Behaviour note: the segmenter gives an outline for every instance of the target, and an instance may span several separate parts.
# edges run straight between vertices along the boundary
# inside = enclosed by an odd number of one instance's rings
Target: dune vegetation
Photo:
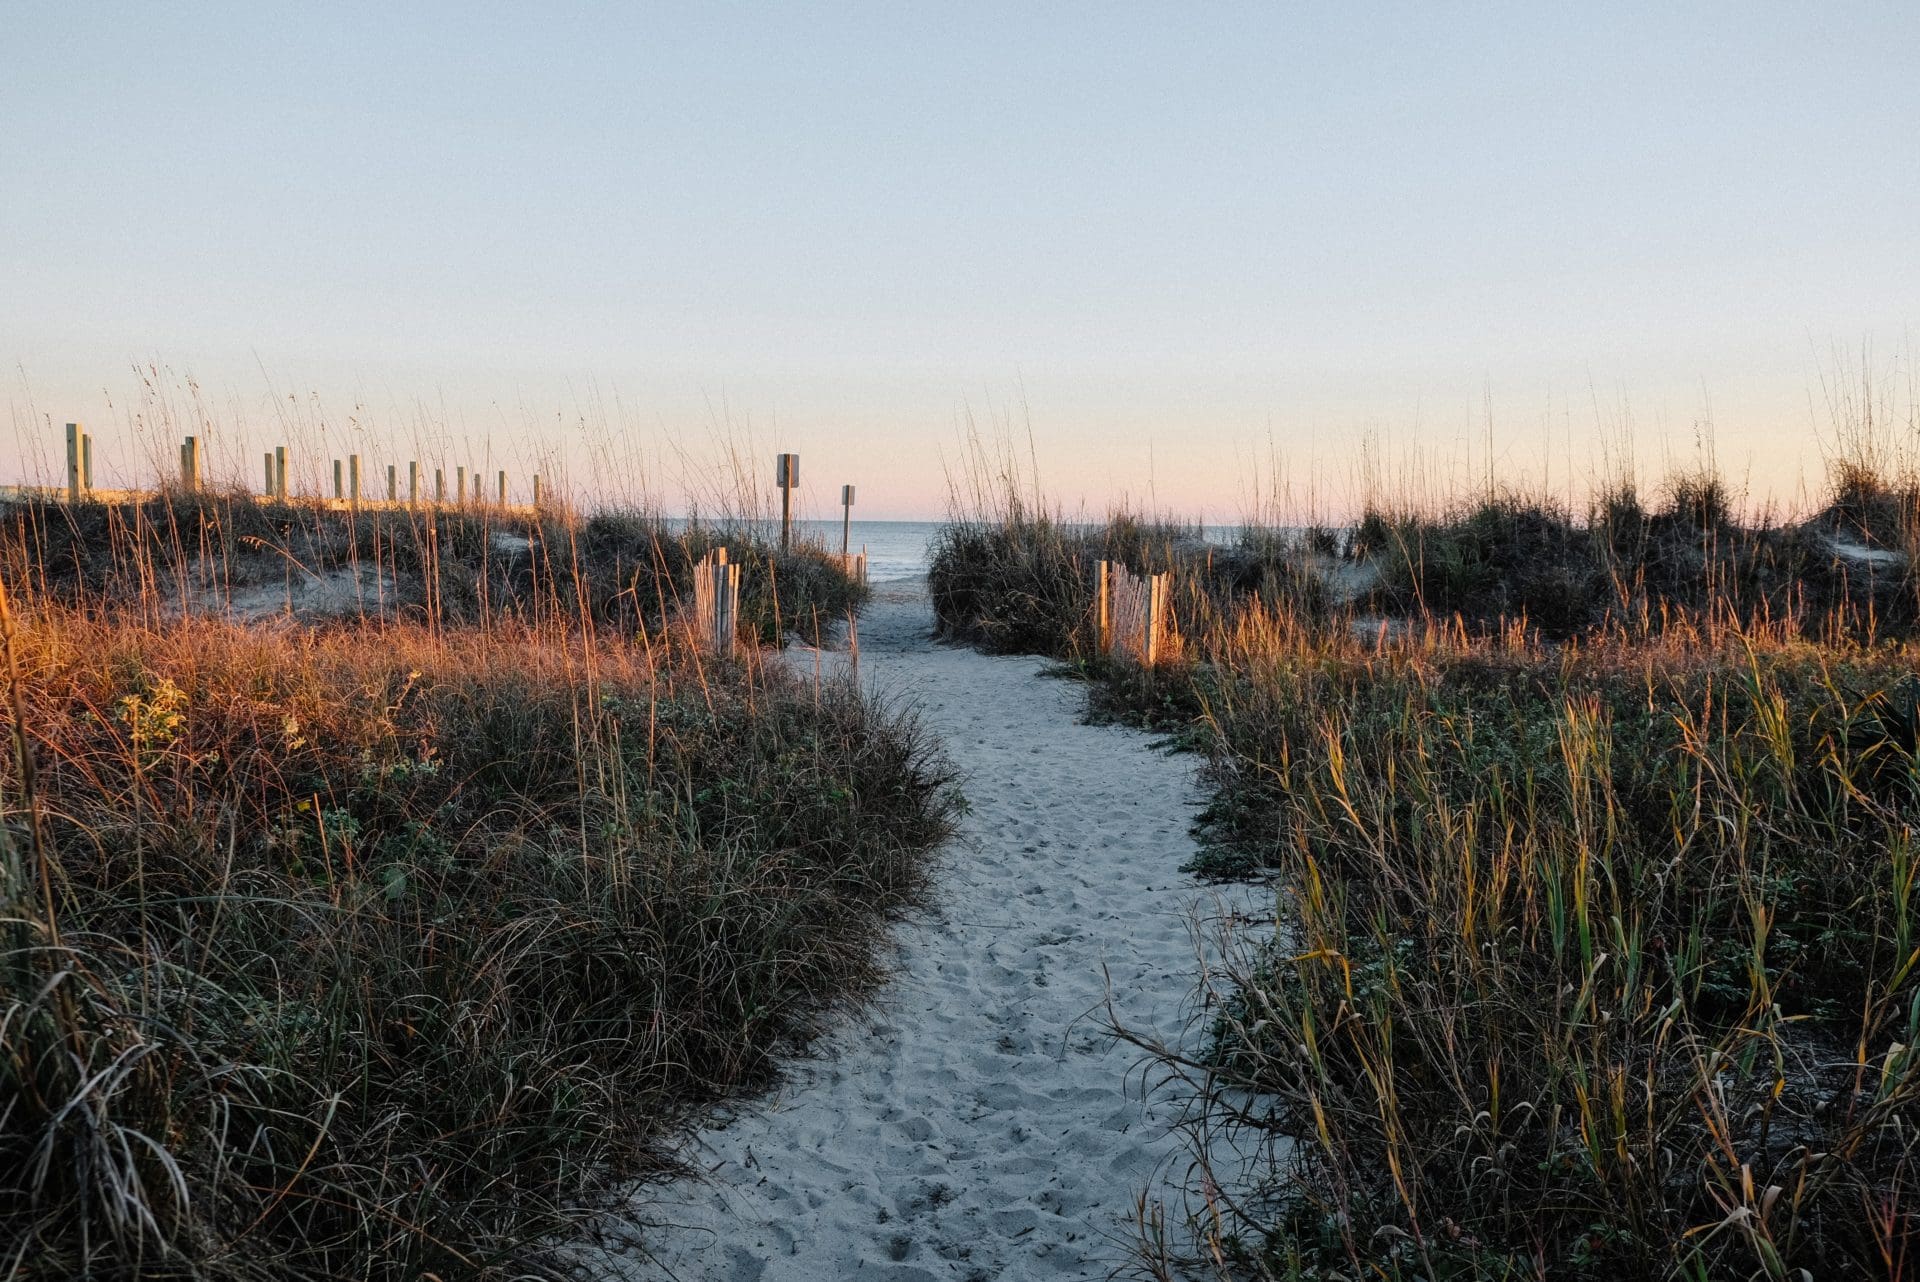
[[[14,502],[0,509],[0,577],[10,744],[0,778],[0,1206],[1,1276],[23,1278],[473,1278],[559,1275],[545,1250],[642,1174],[669,1166],[690,1109],[769,1079],[775,1056],[875,978],[874,945],[889,914],[918,895],[954,804],[942,758],[911,717],[867,702],[852,685],[798,675],[754,646],[726,659],[695,650],[674,622],[694,562],[719,541],[745,566],[741,627],[766,642],[846,616],[864,592],[816,549],[777,554],[744,529],[671,528],[645,515],[377,510],[175,493],[129,504]]]
[[[1011,466],[964,496],[929,577],[941,629],[987,648],[1053,655],[1088,679],[1091,712],[1149,724],[1206,756],[1202,875],[1271,878],[1276,908],[1267,920],[1216,922],[1195,997],[1197,1036],[1182,1048],[1139,1037],[1167,1088],[1184,1097],[1197,1167],[1189,1205],[1141,1212],[1138,1261],[1152,1277],[1509,1279],[1897,1277],[1910,1272],[1920,1227],[1920,964],[1914,825],[1920,809],[1920,579],[1915,573],[1920,482],[1857,463],[1836,464],[1827,501],[1800,520],[1745,515],[1712,473],[1677,476],[1644,502],[1631,486],[1606,487],[1578,515],[1542,496],[1496,491],[1445,508],[1376,504],[1345,527],[1248,529],[1226,544],[1169,520],[1064,521]],[[1173,576],[1166,660],[1150,670],[1098,652],[1090,562],[1101,557]]]

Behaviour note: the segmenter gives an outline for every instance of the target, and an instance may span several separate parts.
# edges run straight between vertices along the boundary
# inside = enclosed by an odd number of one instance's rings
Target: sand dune
[[[1112,1040],[1103,1021],[1110,976],[1115,1008],[1127,1024],[1179,1037],[1195,965],[1190,921],[1213,897],[1177,870],[1192,851],[1193,759],[1152,752],[1145,734],[1079,723],[1079,687],[1040,676],[1044,663],[933,645],[924,592],[916,585],[882,587],[862,624],[862,679],[918,705],[963,769],[971,808],[929,911],[895,932],[892,979],[872,1007],[830,1034],[779,1090],[700,1135],[691,1156],[706,1178],[646,1190],[609,1273],[620,1278],[752,1280],[1102,1278],[1123,1265],[1136,1197],[1185,1171],[1168,1102],[1141,1099],[1137,1053]]]

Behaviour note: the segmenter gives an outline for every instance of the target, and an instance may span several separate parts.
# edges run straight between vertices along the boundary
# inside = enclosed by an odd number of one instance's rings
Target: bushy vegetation
[[[21,1278],[451,1278],[547,1275],[538,1248],[637,1174],[671,1163],[674,1128],[703,1100],[767,1080],[775,1053],[873,976],[873,944],[887,914],[915,896],[953,805],[942,760],[911,718],[879,711],[849,686],[800,681],[755,653],[722,662],[689,650],[656,611],[701,542],[616,518],[527,529],[548,551],[519,582],[485,560],[494,524],[444,516],[421,523],[190,501],[135,510],[11,511],[6,526],[6,656],[13,739],[0,779],[0,1272]],[[278,522],[301,522],[298,548],[401,565],[423,553],[488,594],[481,615],[399,573],[404,609],[303,626],[247,624],[218,611],[169,608],[179,583],[290,544]],[[785,573],[777,561],[765,584],[835,605],[854,600],[853,585]]]
[[[1920,1108],[1912,834],[1917,798],[1915,653],[1904,647],[1868,651],[1734,632],[1553,651],[1503,644],[1367,647],[1275,633],[1210,684],[1211,838],[1273,871],[1285,904],[1271,937],[1229,939],[1207,995],[1217,1013],[1205,1055],[1165,1054],[1203,1101],[1204,1125],[1238,1132],[1271,1158],[1250,1184],[1228,1178],[1214,1243],[1248,1276],[1621,1277],[1886,1276],[1914,1243]]]
[[[1828,507],[1800,524],[1736,521],[1723,483],[1711,475],[1683,475],[1669,482],[1662,501],[1649,507],[1629,484],[1599,494],[1582,521],[1548,500],[1511,495],[1494,497],[1439,517],[1369,512],[1354,532],[1351,545],[1378,571],[1378,582],[1362,604],[1384,614],[1457,616],[1475,625],[1515,621],[1559,639],[1614,626],[1639,635],[1707,615],[1731,617],[1749,625],[1777,619],[1841,628],[1855,635],[1910,635],[1920,623],[1920,581],[1913,573],[1912,515],[1920,493],[1912,484],[1889,485],[1855,469],[1842,469]]]
[[[58,601],[133,606],[258,614],[290,607],[299,614],[307,587],[333,578],[344,583],[347,613],[451,626],[486,625],[513,618],[536,628],[551,623],[658,627],[691,598],[693,567],[714,548],[724,546],[741,570],[740,622],[763,642],[776,643],[790,630],[810,635],[842,621],[867,595],[825,550],[801,541],[783,552],[754,521],[673,525],[646,511],[604,511],[578,516],[564,510],[537,512],[486,505],[408,507],[370,504],[357,509],[311,500],[264,504],[245,494],[169,493],[131,502],[85,502],[72,506],[39,498],[0,502],[0,546],[14,557],[14,580]]]
[[[1221,921],[1194,1006],[1206,1023],[1185,1048],[1139,1039],[1186,1097],[1197,1166],[1192,1205],[1142,1217],[1141,1264],[1155,1277],[1485,1279],[1899,1277],[1920,1240],[1920,1006],[1913,828],[1920,811],[1920,652],[1912,643],[1911,486],[1838,472],[1830,502],[1801,522],[1738,521],[1717,483],[1683,477],[1651,508],[1621,489],[1577,522],[1546,501],[1500,498],[1437,514],[1373,512],[1345,533],[1253,532],[1226,551],[1171,537],[1128,554],[1135,569],[1174,571],[1171,661],[1149,671],[1093,652],[1087,562],[1103,534],[989,511],[940,549],[935,579],[968,584],[968,596],[935,597],[950,633],[1070,658],[1089,677],[1091,709],[1164,727],[1208,755],[1203,872],[1271,877],[1280,909],[1268,922]]]

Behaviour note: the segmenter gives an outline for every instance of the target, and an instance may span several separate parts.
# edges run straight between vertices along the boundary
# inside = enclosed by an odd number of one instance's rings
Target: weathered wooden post
[[[344,499],[343,462],[337,458],[332,460],[333,478],[333,496],[336,501]]]
[[[446,495],[444,468],[435,468],[434,473],[434,500],[436,504],[444,504]]]
[[[81,476],[81,490],[84,495],[91,496],[94,486],[92,462],[93,462],[92,439],[90,434],[82,430],[80,436]]]
[[[841,501],[843,506],[843,538],[842,555],[843,561],[850,553],[850,512],[855,500],[855,485],[847,484],[842,487]]]
[[[465,505],[467,494],[467,468],[463,465],[456,465],[456,503],[461,506]]]
[[[389,504],[396,502],[398,497],[397,478],[397,466],[389,463],[386,468],[386,499]]]
[[[67,423],[66,428],[67,466],[67,495],[69,503],[78,503],[82,492],[82,429],[79,423]]]
[[[420,467],[418,461],[409,461],[408,470],[408,503],[410,507],[417,505],[419,498]]]
[[[197,437],[188,435],[183,441],[181,448],[181,487],[188,492],[197,492],[200,487],[200,467],[199,444]]]
[[[498,505],[504,508],[507,504],[508,490],[506,470],[499,470],[497,476],[497,483]]]
[[[285,502],[288,497],[287,462],[287,451],[285,445],[277,446],[274,451],[274,477],[276,494],[280,501]]]
[[[716,570],[716,651],[730,657],[735,651],[737,636],[738,567],[728,562],[726,552],[722,548]]]
[[[532,478],[532,504],[536,511],[541,508],[543,500],[543,484],[541,475],[536,473]]]
[[[356,453],[349,457],[349,502],[356,508],[360,505],[362,494],[361,477],[362,473],[361,456]]]
[[[275,491],[273,457],[272,451],[263,451],[263,496],[269,499],[275,498]]]
[[[1096,632],[1096,652],[1106,654],[1112,647],[1112,628],[1110,562],[1104,559],[1095,562]]]
[[[791,497],[793,489],[799,484],[799,473],[798,454],[783,453],[778,456],[776,471],[776,483],[781,491],[782,524],[781,529],[781,548],[783,552],[790,550],[791,536]]]
[[[1162,576],[1149,574],[1147,578],[1147,589],[1144,602],[1143,636],[1141,645],[1143,664],[1148,668],[1154,667],[1158,656],[1158,634],[1164,607],[1164,580]]]

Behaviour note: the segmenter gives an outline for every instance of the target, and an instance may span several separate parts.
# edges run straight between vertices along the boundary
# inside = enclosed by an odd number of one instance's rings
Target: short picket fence
[[[1171,573],[1135,575],[1119,561],[1098,560],[1095,565],[1098,643],[1101,652],[1116,655],[1150,668],[1169,657],[1171,630],[1170,607]]]
[[[692,628],[696,644],[716,654],[730,657],[736,649],[739,584],[739,566],[729,562],[726,548],[718,547],[711,550],[694,568]]]

